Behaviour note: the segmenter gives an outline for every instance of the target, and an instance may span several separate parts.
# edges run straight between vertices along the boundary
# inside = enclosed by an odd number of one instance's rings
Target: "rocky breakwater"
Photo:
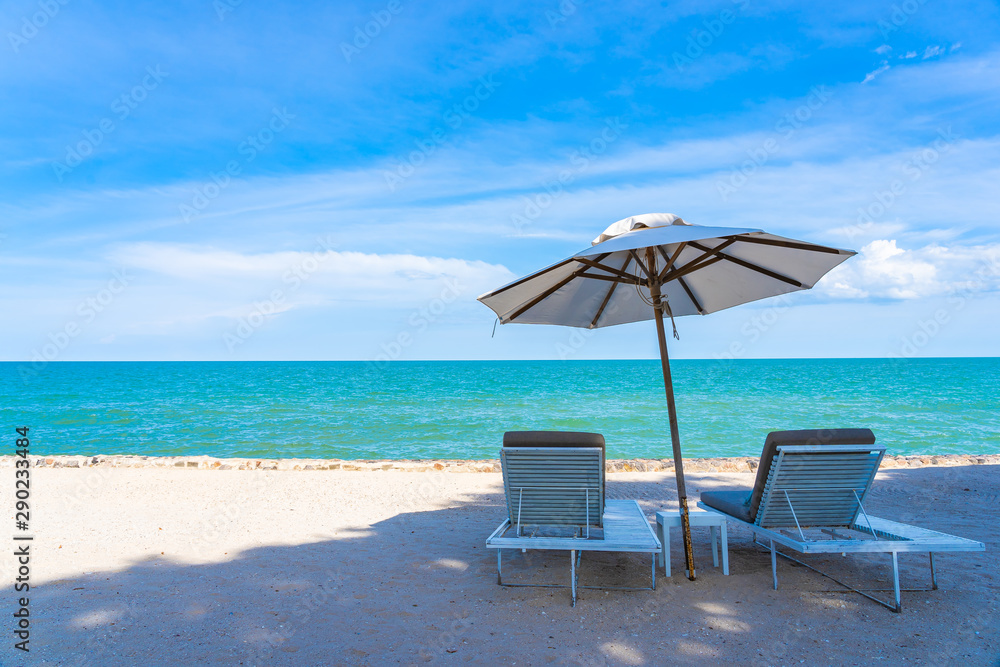
[[[236,470],[240,471],[263,470],[287,471],[310,470],[429,472],[457,472],[464,473],[487,472],[500,473],[499,460],[370,460],[302,459],[220,458],[205,456],[170,457],[125,455],[61,456],[29,456],[33,468],[178,468],[188,470]],[[881,469],[909,468],[933,466],[1000,465],[1000,455],[949,455],[934,455],[886,456],[882,462]],[[684,461],[685,471],[695,473],[755,473],[759,459],[746,457],[724,458],[691,458]],[[673,470],[673,461],[669,459],[611,459],[606,462],[606,472],[669,472]],[[14,468],[17,456],[0,456],[0,468]]]

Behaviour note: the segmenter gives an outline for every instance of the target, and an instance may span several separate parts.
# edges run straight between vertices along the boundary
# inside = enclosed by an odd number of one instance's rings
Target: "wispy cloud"
[[[945,49],[941,46],[933,45],[926,48],[922,57],[924,60],[941,55],[941,54],[945,53]]]
[[[864,84],[874,80],[877,76],[886,71],[890,69],[890,65],[886,62],[882,62],[884,63],[878,67],[874,70],[866,74],[865,78],[860,82]]]
[[[147,272],[200,285],[219,284],[232,279],[245,291],[248,283],[265,290],[270,285],[309,283],[311,291],[371,302],[403,303],[424,298],[437,280],[454,280],[478,289],[514,277],[505,267],[479,261],[406,254],[378,254],[336,250],[319,243],[315,250],[260,253],[243,253],[206,247],[148,243],[119,246],[109,257],[113,264],[131,267],[136,273]]]

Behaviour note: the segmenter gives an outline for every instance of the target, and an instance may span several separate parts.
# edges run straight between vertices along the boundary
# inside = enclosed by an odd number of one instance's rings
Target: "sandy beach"
[[[574,609],[565,589],[497,587],[495,554],[483,542],[504,516],[501,475],[491,472],[475,473],[320,470],[209,470],[178,468],[42,468],[32,469],[31,654],[13,650],[14,591],[5,583],[2,665],[338,665],[425,664],[610,665],[718,664],[789,665],[941,664],[996,665],[1000,656],[997,505],[1000,500],[1000,465],[885,469],[878,475],[868,505],[873,514],[985,542],[987,552],[938,556],[939,591],[904,593],[901,616],[856,595],[833,592],[832,582],[787,561],[779,561],[780,590],[771,590],[769,554],[730,524],[730,577],[712,566],[707,528],[693,531],[699,580],[658,575],[656,592],[583,590]],[[638,499],[647,516],[676,505],[672,474],[663,472],[609,473],[607,497]],[[582,561],[582,585],[641,586],[648,582],[649,560],[645,555],[587,554]],[[566,583],[569,557],[562,553],[529,552],[505,557],[505,577],[523,581]],[[850,583],[879,589],[892,584],[889,556],[810,559]],[[690,493],[723,486],[752,484],[751,473],[690,473]],[[926,555],[902,555],[901,572],[904,588],[924,588],[930,584]],[[13,531],[13,468],[6,468],[0,498]],[[10,547],[0,561],[4,582],[13,582],[17,566]],[[671,548],[676,568],[683,558],[676,534]]]

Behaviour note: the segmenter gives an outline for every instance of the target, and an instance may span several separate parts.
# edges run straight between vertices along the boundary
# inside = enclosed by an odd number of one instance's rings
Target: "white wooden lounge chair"
[[[864,502],[884,454],[885,446],[875,444],[875,436],[868,428],[771,432],[767,437],[753,489],[703,492],[698,506],[724,513],[728,518],[752,530],[755,542],[760,538],[770,544],[773,584],[778,589],[776,554],[795,561],[898,613],[901,609],[898,554],[904,552],[929,552],[932,589],[937,589],[934,552],[985,551],[983,543],[871,516],[865,511]],[[841,582],[809,565],[776,550],[776,543],[802,553],[889,553],[892,557],[894,605]]]
[[[651,588],[621,588],[617,590],[655,590],[655,565],[660,543],[637,502],[632,500],[604,500],[604,438],[598,434],[555,432],[510,432],[505,435],[501,458],[508,516],[487,540],[486,547],[497,549],[497,584],[508,586],[568,587],[562,585],[505,583],[502,578],[502,549],[542,549],[570,551],[570,598],[575,607],[578,584],[577,567],[584,551],[637,552],[651,554]]]

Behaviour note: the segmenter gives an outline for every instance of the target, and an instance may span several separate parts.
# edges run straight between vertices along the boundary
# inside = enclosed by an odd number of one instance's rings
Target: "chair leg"
[[[894,550],[892,553],[893,575],[894,594],[895,606],[895,613],[901,613],[901,604],[900,587],[898,567],[898,554]]]
[[[721,528],[721,545],[723,568],[723,574],[727,576],[729,575],[728,548],[727,526],[724,520],[720,528]]]
[[[713,562],[713,567],[719,567],[719,560],[717,552],[718,541],[717,536],[717,526],[710,526],[711,542]]]
[[[933,552],[929,552],[930,566],[932,585],[932,590],[938,590],[938,585],[936,579],[936,574],[934,562],[934,557]]]
[[[776,557],[775,546],[773,540],[770,540],[770,549],[772,569],[773,583],[774,590],[778,590],[778,584],[776,566]]]
[[[576,600],[576,550],[570,550],[571,564],[571,606],[575,608]]]
[[[664,566],[665,576],[670,577],[672,568],[671,564],[670,543],[670,531],[669,527],[665,523],[662,527],[662,534],[661,543],[664,562]]]
[[[657,554],[653,553],[652,556],[652,563],[651,574],[652,590],[656,591],[656,576],[655,574],[656,570],[656,566]]]
[[[656,537],[660,540],[661,548],[659,555],[658,553],[659,564],[664,566],[664,551],[667,547],[664,537],[664,530],[662,521],[658,518],[656,525]]]

